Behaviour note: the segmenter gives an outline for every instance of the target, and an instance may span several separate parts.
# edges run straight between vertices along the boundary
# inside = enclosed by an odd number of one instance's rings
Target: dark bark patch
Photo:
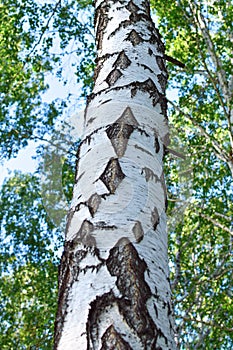
[[[143,42],[143,40],[141,36],[133,29],[128,35],[126,39],[124,40],[130,41],[133,46],[136,46],[142,42]]]
[[[108,138],[110,139],[115,152],[118,157],[122,157],[124,154],[127,147],[128,141],[129,138],[134,129],[132,125],[116,123],[114,123],[114,124],[108,127],[106,131]]]
[[[165,96],[163,95],[161,95],[159,100],[161,108],[162,114],[166,119],[168,119],[167,112],[167,100]]]
[[[141,9],[131,0],[130,0],[128,4],[127,3],[126,8],[129,12],[133,13],[136,13]]]
[[[164,93],[166,88],[167,82],[167,77],[166,77],[162,74],[158,74],[157,77],[161,87],[161,88]]]
[[[68,294],[73,282],[77,277],[79,273],[79,263],[85,258],[88,253],[88,250],[80,250],[74,254],[74,245],[73,241],[69,241],[65,243],[64,249],[59,267],[58,276],[59,291],[58,298],[58,307],[56,317],[55,326],[54,349],[57,349],[62,333],[65,319],[67,312],[67,306],[68,308],[67,302]]]
[[[137,64],[144,68],[144,70],[148,70],[149,72],[153,74],[154,72],[150,67],[144,64],[141,64],[139,63]]]
[[[116,122],[116,123],[120,123],[120,124],[122,123],[134,126],[138,126],[139,125],[138,122],[134,116],[134,115],[130,107],[127,107],[124,111],[121,116]]]
[[[134,97],[139,89],[139,91],[147,92],[149,95],[152,101],[153,106],[155,106],[158,102],[160,98],[160,94],[155,84],[152,79],[150,79],[150,78],[143,82],[135,82],[134,86],[131,89],[131,97]]]
[[[153,53],[153,52],[149,47],[148,52],[148,53],[151,57]]]
[[[126,321],[128,325],[137,335],[140,339],[145,349],[151,350],[155,348],[157,337],[157,329],[147,309],[146,302],[151,296],[151,291],[145,280],[145,272],[147,268],[145,261],[140,258],[132,243],[127,238],[122,238],[115,247],[111,249],[109,256],[106,262],[107,267],[111,275],[117,277],[117,286],[122,296],[118,301],[118,305],[120,312]]]
[[[108,163],[104,171],[100,177],[100,179],[105,185],[111,194],[115,193],[116,189],[125,177],[124,173],[123,173],[118,160],[119,159],[111,158]]]
[[[164,58],[161,56],[154,56],[156,57],[156,61],[159,68],[162,72],[166,72],[166,68],[164,62]]]
[[[87,339],[87,350],[94,349],[98,349],[99,335],[100,317],[103,312],[105,312],[113,306],[116,301],[116,299],[111,291],[100,296],[97,296],[96,299],[91,302],[87,321],[86,325]]]
[[[157,134],[155,134],[154,141],[154,145],[156,153],[158,153],[160,150],[160,145],[159,140]]]
[[[116,60],[113,65],[114,68],[126,69],[131,63],[130,59],[128,57],[123,50],[122,52],[120,52]]]
[[[165,210],[167,210],[168,203],[167,194],[167,190],[165,180],[164,174],[162,174],[160,178],[160,181],[164,192],[165,200]]]
[[[157,182],[160,180],[158,176],[149,168],[148,167],[144,167],[143,169],[142,167],[142,172],[140,173],[145,175],[145,178],[147,182],[151,180]]]
[[[118,228],[116,227],[118,226],[112,225],[107,224],[105,221],[98,221],[97,223],[96,221],[94,228],[95,226],[95,229],[107,230],[111,230],[111,231]]]
[[[136,221],[136,222],[132,230],[133,231],[136,242],[138,243],[142,240],[144,236],[144,232],[140,221]]]
[[[87,203],[91,216],[94,217],[94,215],[97,211],[101,202],[101,197],[96,193],[94,194],[88,199]]]
[[[106,83],[107,82],[109,86],[113,86],[116,82],[122,75],[121,71],[118,69],[114,69],[114,70],[110,72],[106,79]]]
[[[108,328],[105,332],[101,338],[102,343],[101,350],[118,350],[116,349],[123,350],[133,350],[130,346],[128,342],[126,342],[116,330],[113,325],[112,325],[108,327]]]
[[[77,244],[81,243],[86,246],[95,246],[96,244],[95,238],[90,234],[93,232],[94,228],[93,224],[89,221],[88,220],[84,220],[82,224],[73,241],[75,245],[79,245]]]
[[[105,2],[104,2],[95,10],[94,24],[96,28],[96,31],[98,34],[96,38],[97,46],[97,50],[101,50],[102,48],[102,43],[105,30],[110,19],[111,18],[108,18],[109,5]]]
[[[124,111],[121,117],[113,124],[109,126],[106,130],[107,135],[108,137],[111,141],[113,147],[118,157],[122,157],[124,154],[127,147],[128,141],[134,129],[138,124],[138,123],[129,107],[127,107]]]
[[[134,147],[139,150],[153,157],[153,154],[145,149],[146,148],[141,147],[136,144],[135,143]]]
[[[156,207],[155,206],[151,214],[151,222],[154,230],[156,230],[158,223],[159,225],[159,220],[160,220],[158,211]]]

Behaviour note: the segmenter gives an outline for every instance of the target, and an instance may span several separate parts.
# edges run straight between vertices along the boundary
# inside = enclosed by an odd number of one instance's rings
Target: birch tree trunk
[[[72,203],[67,221],[66,240],[59,273],[59,303],[55,331],[55,349],[64,350],[130,349],[134,350],[151,349],[176,349],[173,323],[167,254],[166,209],[166,191],[162,166],[164,151],[169,139],[166,111],[165,87],[167,80],[167,74],[164,62],[164,47],[151,19],[148,0],[133,0],[96,0],[95,25],[98,51],[95,73],[95,85],[88,101],[85,116],[85,134],[78,151],[78,165]]]

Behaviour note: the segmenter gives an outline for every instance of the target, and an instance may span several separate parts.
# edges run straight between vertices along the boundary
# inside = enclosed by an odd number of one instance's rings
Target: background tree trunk
[[[85,133],[78,152],[78,166],[72,204],[67,220],[66,241],[60,267],[59,280],[59,303],[55,331],[55,349],[65,350],[82,349],[175,349],[174,334],[168,267],[166,221],[166,191],[163,174],[162,163],[164,152],[169,140],[167,123],[165,90],[167,79],[167,74],[163,59],[164,47],[151,19],[148,1],[123,1],[96,1],[95,23],[98,53],[96,63],[94,89],[88,100],[85,116]]]

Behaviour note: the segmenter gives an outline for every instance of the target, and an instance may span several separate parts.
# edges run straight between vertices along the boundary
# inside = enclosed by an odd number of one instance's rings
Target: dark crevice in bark
[[[136,81],[135,81],[125,85],[108,88],[102,90],[96,93],[93,93],[88,96],[88,103],[90,103],[93,99],[99,95],[104,94],[105,96],[107,92],[114,91],[125,90],[130,89],[131,91],[131,95],[132,99],[136,95],[138,91],[147,92],[149,95],[152,101],[152,105],[154,106],[158,103],[160,103],[162,111],[163,111],[165,118],[167,115],[167,102],[166,98],[163,94],[159,92],[155,84],[152,79],[151,80],[150,78],[142,82]]]
[[[117,158],[111,158],[108,163],[104,171],[100,177],[99,179],[103,182],[111,194],[114,194],[116,190],[116,189],[125,177],[125,175],[122,171],[120,164]]]
[[[160,220],[158,210],[155,206],[151,214],[151,222],[153,226],[154,231],[155,231],[158,225]]]
[[[115,69],[113,70],[109,73],[109,74],[106,79],[106,81],[109,86],[113,86],[116,82],[122,75],[121,71],[119,69]]]
[[[154,141],[154,145],[156,153],[158,153],[160,150],[160,144],[157,136],[155,133]]]
[[[86,325],[87,339],[87,350],[91,350],[99,348],[98,347],[99,331],[99,327],[101,322],[100,317],[103,312],[115,306],[113,305],[116,304],[116,299],[112,291],[99,296],[97,296],[96,299],[91,302]]]
[[[100,71],[102,70],[104,62],[108,60],[110,58],[118,54],[118,52],[115,52],[111,54],[106,54],[102,56],[97,56],[95,60],[94,78],[94,83],[98,77]]]
[[[122,157],[124,154],[127,147],[128,141],[131,135],[138,123],[129,107],[127,107],[120,118],[113,124],[106,129],[106,132],[108,137],[111,141],[113,147],[118,157]]]
[[[102,44],[104,33],[109,22],[111,18],[108,17],[109,8],[110,6],[108,2],[104,1],[96,8],[94,19],[94,25],[98,34],[96,42],[97,50],[101,50],[102,48]]]
[[[122,52],[120,52],[115,62],[114,61],[113,67],[117,68],[117,67],[121,69],[126,69],[131,63],[130,59],[128,57],[123,50]]]
[[[108,328],[105,332],[101,338],[102,343],[101,350],[133,350],[130,346],[128,342],[126,342],[116,330],[113,325],[112,325],[108,327]]]
[[[111,249],[109,256],[106,262],[107,267],[111,275],[117,277],[117,281],[116,284],[123,298],[118,299],[118,306],[120,312],[133,332],[138,336],[144,347],[144,349],[151,350],[156,348],[157,337],[158,335],[157,329],[147,309],[146,303],[151,296],[151,291],[145,280],[145,272],[147,268],[145,261],[140,258],[132,243],[127,238],[122,238],[118,243],[118,245]]]
[[[124,154],[127,147],[128,141],[128,140],[134,129],[135,128],[131,125],[125,124],[115,123],[111,125],[111,126],[107,128],[106,132],[109,139],[110,139],[115,152],[118,157],[122,157]]]
[[[160,70],[164,73],[166,77],[168,76],[164,61],[164,58],[160,56],[157,55],[155,56],[157,64]]]
[[[150,71],[150,73],[154,74],[154,72],[151,68],[146,65],[141,63],[137,63],[137,65],[143,67],[145,71],[146,70]]]
[[[94,225],[95,229],[105,230],[109,230],[114,231],[112,230],[117,229],[117,226],[115,225],[110,225],[108,224],[104,221],[98,221],[100,222],[96,222]]]
[[[151,156],[152,157],[155,155],[153,154],[152,153],[148,151],[144,148],[141,147],[136,144],[134,146],[135,148],[140,150],[145,153]]]
[[[144,41],[142,37],[133,29],[128,35],[125,40],[126,40],[130,41],[133,46],[137,46],[139,44]]]
[[[94,237],[90,234],[92,233],[94,229],[94,225],[89,221],[88,220],[84,220],[82,223],[81,227],[77,233],[76,234],[74,240],[73,239],[74,244],[79,245],[77,244],[81,243],[86,246],[96,246],[96,242]]]
[[[158,74],[157,77],[162,89],[162,91],[166,92],[165,91],[167,82],[167,77],[166,77],[162,74]]]
[[[159,182],[160,180],[160,179],[150,168],[146,167],[145,167],[143,168],[142,169],[141,174],[145,174],[145,178],[147,182],[151,180],[155,182]]]
[[[165,204],[165,210],[167,210],[168,202],[167,194],[167,190],[165,180],[164,174],[162,174],[160,178],[160,181],[164,192]]]
[[[153,51],[149,48],[148,51],[148,53],[151,57],[153,55]]]
[[[81,250],[74,252],[75,243],[73,241],[69,241],[65,243],[64,249],[59,267],[59,273],[58,271],[59,281],[58,306],[55,324],[55,330],[54,349],[57,349],[62,333],[65,319],[67,312],[68,306],[68,302],[67,300],[69,291],[71,287],[73,282],[77,277],[79,273],[79,269],[78,264],[84,259],[89,252],[86,250]]]

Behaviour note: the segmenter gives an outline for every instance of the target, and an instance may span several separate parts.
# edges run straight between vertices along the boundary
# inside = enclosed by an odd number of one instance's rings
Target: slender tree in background
[[[166,194],[162,166],[164,151],[169,139],[167,123],[165,90],[167,79],[167,74],[164,62],[164,47],[151,19],[149,1],[123,0],[121,1],[95,1],[95,23],[97,47],[97,54],[94,89],[88,100],[85,116],[85,127],[84,136],[78,151],[78,165],[72,203],[67,222],[65,246],[61,262],[59,278],[59,302],[55,333],[55,349],[153,349],[175,349],[174,332],[170,290],[167,251],[166,214]]]

